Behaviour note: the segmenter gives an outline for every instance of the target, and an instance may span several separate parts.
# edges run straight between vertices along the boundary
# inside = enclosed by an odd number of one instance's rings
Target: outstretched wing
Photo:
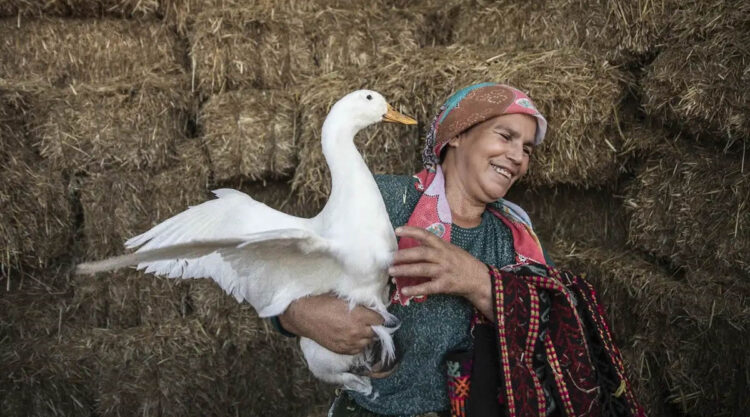
[[[346,272],[332,252],[329,242],[309,231],[298,229],[283,229],[246,235],[241,237],[189,242],[145,250],[98,262],[79,265],[78,273],[93,273],[133,265],[148,272],[173,278],[212,278],[228,293],[233,295],[238,301],[247,300],[262,317],[277,315],[284,311],[290,302],[305,295],[323,293],[332,290],[338,277]]]
[[[288,229],[296,229],[311,230],[310,220],[289,215],[273,209],[242,192],[230,189],[221,189],[212,191],[218,198],[190,208],[168,219],[142,234],[128,240],[125,244],[127,248],[140,247],[139,252],[183,243],[231,238],[273,230]]]

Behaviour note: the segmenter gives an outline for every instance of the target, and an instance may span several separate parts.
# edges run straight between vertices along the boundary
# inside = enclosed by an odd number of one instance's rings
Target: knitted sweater
[[[411,302],[407,307],[396,304],[389,307],[389,311],[401,320],[401,327],[394,335],[399,365],[395,372],[386,378],[372,380],[374,390],[379,394],[375,400],[356,393],[349,393],[360,406],[376,413],[388,415],[409,415],[431,411],[445,410],[449,408],[444,357],[449,352],[471,349],[470,323],[473,313],[473,306],[462,297],[441,294],[428,296],[425,302]],[[514,262],[514,247],[510,230],[489,211],[485,211],[478,226],[471,228],[463,228],[453,224],[450,242],[467,251],[482,262],[500,267]],[[406,224],[421,195],[414,187],[414,178],[410,176],[380,175],[375,177],[394,228]]]

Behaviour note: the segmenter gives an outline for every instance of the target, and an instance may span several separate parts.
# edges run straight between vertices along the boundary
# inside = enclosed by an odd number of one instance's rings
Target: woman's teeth
[[[509,179],[511,179],[512,175],[507,169],[491,164],[491,165],[495,171],[495,172],[508,178]]]

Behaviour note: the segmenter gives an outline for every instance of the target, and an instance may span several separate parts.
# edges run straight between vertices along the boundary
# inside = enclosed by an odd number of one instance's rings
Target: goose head
[[[335,124],[339,129],[344,128],[347,130],[351,130],[352,134],[370,125],[381,121],[399,123],[410,125],[416,124],[417,121],[400,113],[388,104],[382,95],[372,90],[358,90],[348,94],[335,103],[331,109],[324,123],[324,130],[326,130],[326,125]]]

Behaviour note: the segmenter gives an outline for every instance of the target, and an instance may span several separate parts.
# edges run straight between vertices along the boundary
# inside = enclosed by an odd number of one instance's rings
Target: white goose
[[[350,371],[362,368],[375,371],[390,365],[396,358],[391,334],[394,330],[395,318],[387,312],[387,269],[397,248],[397,242],[378,188],[371,173],[353,143],[354,135],[366,126],[382,121],[416,124],[415,120],[396,112],[378,92],[360,89],[347,95],[334,104],[322,127],[323,153],[331,171],[332,189],[326,205],[318,215],[309,219],[291,216],[273,209],[236,190],[222,189],[213,191],[218,198],[190,208],[126,242],[126,248],[140,248],[134,253],[78,266],[77,273],[92,273],[134,265],[148,273],[175,278],[193,278],[210,277],[240,302],[248,301],[262,317],[274,316],[283,312],[292,301],[305,296],[333,292],[353,305],[364,305],[380,313],[388,326],[372,326],[381,342],[381,354],[376,365],[372,347],[359,355],[341,355],[328,350],[309,339],[301,338],[300,344],[310,370],[318,378],[368,395],[372,390],[369,378]]]

